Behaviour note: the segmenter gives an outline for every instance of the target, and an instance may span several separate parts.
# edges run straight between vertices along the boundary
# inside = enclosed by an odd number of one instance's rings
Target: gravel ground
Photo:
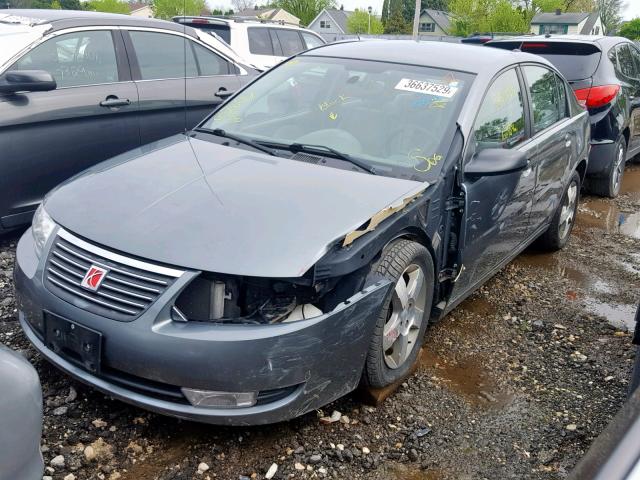
[[[372,398],[366,391],[352,394],[316,412],[283,424],[251,428],[225,428],[196,424],[152,414],[110,399],[66,377],[41,359],[30,347],[16,323],[11,275],[17,234],[0,239],[0,342],[23,352],[38,369],[43,385],[45,412],[42,451],[52,479],[168,480],[269,478],[267,472],[278,466],[274,478],[327,478],[411,480],[524,478],[553,479],[565,477],[624,401],[634,354],[628,333],[640,293],[640,166],[628,167],[622,196],[614,202],[585,196],[570,245],[564,251],[550,255],[527,251],[451,314],[429,328],[425,349],[415,373],[378,407],[362,403]],[[318,419],[335,411],[341,414],[341,420],[327,425]]]

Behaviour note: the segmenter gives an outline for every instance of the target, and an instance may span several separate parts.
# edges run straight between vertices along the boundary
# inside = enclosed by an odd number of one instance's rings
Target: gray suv
[[[0,15],[0,174],[0,232],[28,223],[44,194],[62,181],[95,164],[113,156],[193,127],[224,99],[253,77],[256,71],[244,65],[236,54],[221,41],[189,27],[159,20],[134,18],[122,15],[52,10],[4,10]]]

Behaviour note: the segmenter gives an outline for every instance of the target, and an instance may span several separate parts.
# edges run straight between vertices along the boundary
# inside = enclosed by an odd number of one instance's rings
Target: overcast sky
[[[342,4],[346,10],[365,9],[370,6],[379,14],[381,13],[383,0],[336,0],[338,7]],[[623,12],[623,18],[627,20],[640,17],[640,0],[627,0],[627,5]],[[231,7],[231,0],[207,0],[207,3],[214,8],[221,6],[227,8]]]

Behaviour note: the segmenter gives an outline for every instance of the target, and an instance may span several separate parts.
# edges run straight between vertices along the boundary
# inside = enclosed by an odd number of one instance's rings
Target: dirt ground
[[[0,239],[0,342],[23,352],[38,369],[43,385],[45,411],[42,447],[48,475],[57,480],[109,479],[113,480],[262,479],[273,464],[278,465],[274,478],[324,478],[406,480],[479,479],[563,479],[624,402],[634,354],[630,341],[634,311],[640,297],[640,166],[627,167],[622,195],[614,201],[585,196],[580,207],[578,220],[569,247],[557,254],[524,253],[455,311],[429,329],[425,349],[415,373],[378,407],[363,404],[363,393],[352,394],[324,408],[324,414],[340,411],[342,420],[328,425],[319,421],[320,411],[286,423],[256,428],[225,428],[191,423],[152,414],[108,398],[66,377],[39,357],[24,338],[16,322],[11,275],[17,234]]]

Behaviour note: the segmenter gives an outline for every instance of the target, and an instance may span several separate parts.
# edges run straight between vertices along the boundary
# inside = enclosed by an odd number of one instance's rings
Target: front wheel
[[[552,251],[560,250],[567,244],[575,222],[579,198],[580,186],[580,177],[578,173],[574,171],[565,190],[559,207],[556,211],[553,217],[550,225],[546,232],[541,235],[537,242],[538,246],[545,250]]]
[[[370,278],[382,276],[394,283],[394,289],[380,311],[369,349],[363,374],[363,380],[366,385],[379,388],[393,384],[406,376],[415,362],[421,348],[433,300],[434,282],[433,262],[430,253],[422,244],[402,239],[394,242],[384,249],[380,259],[372,268]]]

